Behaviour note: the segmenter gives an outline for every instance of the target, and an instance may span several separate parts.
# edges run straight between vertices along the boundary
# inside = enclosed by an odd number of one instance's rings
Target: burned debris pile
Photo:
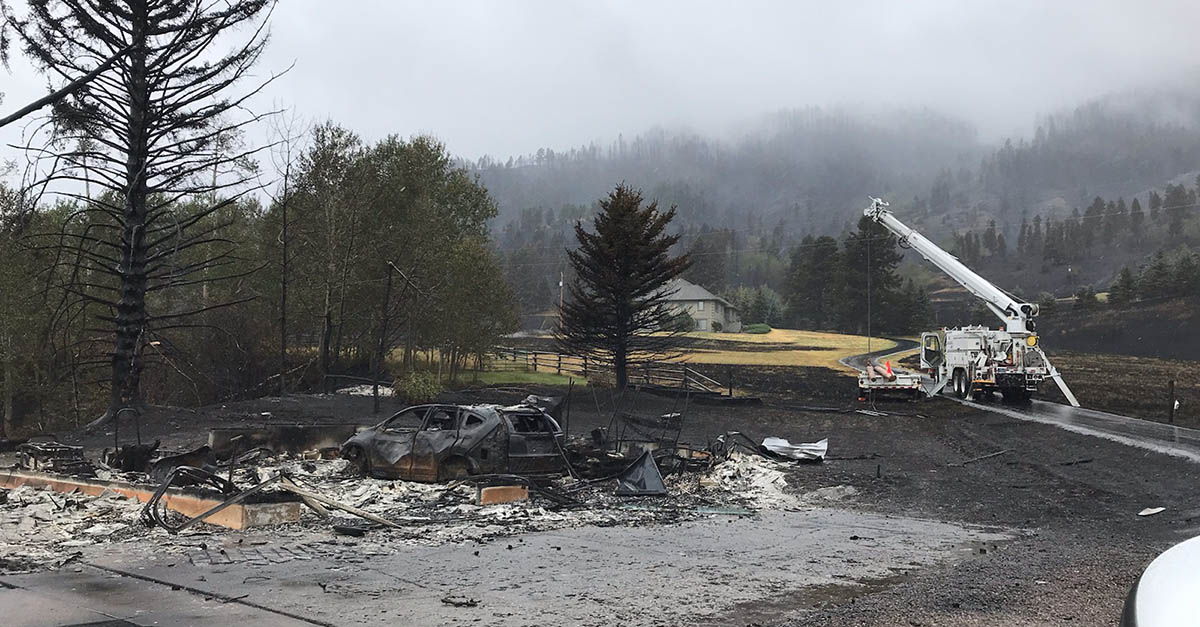
[[[358,430],[339,447],[327,446],[318,433],[301,437],[320,446],[297,451],[295,433],[276,425],[258,431],[210,433],[210,444],[191,451],[169,451],[153,446],[116,447],[101,460],[86,460],[80,449],[51,442],[28,443],[1,474],[0,549],[11,558],[0,564],[0,572],[57,565],[82,547],[110,541],[154,542],[169,550],[179,535],[220,532],[220,528],[265,527],[282,534],[325,531],[350,536],[371,535],[373,543],[440,544],[567,527],[663,524],[716,515],[750,516],[764,509],[794,508],[802,504],[785,481],[786,464],[822,461],[826,443],[793,445],[770,438],[762,443],[732,431],[702,445],[680,442],[682,411],[650,417],[615,411],[609,425],[571,438],[562,430],[558,398],[530,397],[516,405],[427,405],[408,408],[375,426]],[[140,467],[130,467],[133,456],[141,454]],[[286,443],[272,439],[286,432]]]

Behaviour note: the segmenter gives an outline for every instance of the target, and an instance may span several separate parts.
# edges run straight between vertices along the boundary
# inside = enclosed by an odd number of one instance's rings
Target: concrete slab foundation
[[[107,491],[116,493],[139,502],[147,502],[152,496],[156,487],[121,481],[111,481],[88,479],[13,469],[0,472],[0,488],[13,488],[25,486],[47,489],[63,493],[76,493],[98,496]],[[302,508],[298,497],[290,497],[274,498],[268,502],[248,502],[230,506],[208,518],[205,522],[233,529],[241,529],[261,525],[269,525],[299,521]],[[221,495],[204,493],[178,488],[169,488],[162,500],[167,508],[186,516],[196,516],[222,503],[225,499]]]

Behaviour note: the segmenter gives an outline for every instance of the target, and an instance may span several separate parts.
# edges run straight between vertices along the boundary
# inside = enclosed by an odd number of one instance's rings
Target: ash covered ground
[[[321,493],[403,523],[402,528],[349,537],[332,533],[332,524],[307,513],[300,523],[234,532],[202,525],[177,536],[140,524],[139,505],[120,499],[13,490],[0,510],[1,547],[7,585],[52,589],[89,575],[133,586],[139,595],[167,584],[169,594],[197,597],[190,589],[237,598],[246,612],[304,610],[320,624],[371,624],[385,618],[419,624],[483,621],[492,624],[996,625],[1115,624],[1125,592],[1147,562],[1168,545],[1197,533],[1200,501],[1194,490],[1195,466],[1187,461],[939,400],[875,405],[883,415],[860,415],[835,390],[854,383],[826,370],[742,370],[738,377],[761,385],[763,406],[687,405],[681,440],[702,445],[731,430],[801,442],[829,438],[829,454],[823,464],[795,464],[744,454],[707,471],[668,476],[669,497],[614,498],[611,484],[599,484],[578,495],[585,508],[563,508],[534,496],[530,502],[482,507],[473,504],[474,488],[357,478],[342,460],[262,459],[258,473],[281,468]],[[192,410],[158,409],[148,415],[144,435],[181,450],[201,443],[210,427],[261,424],[269,421],[374,423],[369,397],[333,395],[263,399]],[[576,437],[608,423],[619,400],[604,389],[574,388],[567,424]],[[446,402],[510,402],[528,392],[565,393],[565,389],[472,389],[446,396]],[[676,399],[644,395],[622,401],[649,416],[680,408]],[[109,435],[65,436],[95,453],[112,442]],[[1168,508],[1156,517],[1137,517],[1137,511],[1154,505]],[[383,416],[400,408],[398,400],[385,398]],[[747,511],[741,515],[704,511],[704,507]],[[337,513],[340,523],[362,525],[362,520]]]

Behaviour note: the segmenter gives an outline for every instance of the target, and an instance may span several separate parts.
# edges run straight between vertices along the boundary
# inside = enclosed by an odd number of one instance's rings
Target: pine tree
[[[1191,296],[1200,293],[1200,278],[1196,275],[1200,269],[1194,254],[1189,251],[1185,251],[1177,259],[1173,267],[1173,277],[1171,290],[1175,295],[1184,296]]]
[[[843,287],[838,308],[838,322],[841,330],[862,332],[866,329],[868,312],[868,294],[870,299],[872,317],[876,317],[895,303],[895,296],[900,280],[894,271],[904,256],[898,251],[897,239],[884,227],[865,216],[858,221],[858,230],[849,234],[844,242],[843,265],[844,270]]]
[[[48,174],[42,184],[56,178],[79,179],[82,171],[110,194],[107,200],[66,193],[87,203],[87,214],[106,223],[98,236],[106,247],[89,251],[96,281],[105,281],[103,296],[86,293],[84,286],[69,286],[75,294],[111,308],[111,314],[102,318],[111,329],[110,373],[111,392],[108,411],[92,427],[111,419],[119,409],[143,405],[141,382],[147,345],[158,341],[162,332],[187,326],[186,317],[233,303],[203,303],[197,308],[166,306],[157,311],[147,307],[147,295],[212,280],[211,275],[233,260],[231,250],[213,252],[211,244],[223,242],[221,210],[235,205],[243,191],[218,199],[218,193],[254,177],[235,168],[255,151],[230,150],[229,140],[257,116],[244,114],[251,93],[234,93],[235,86],[248,76],[267,45],[265,18],[270,12],[269,0],[231,0],[220,3],[199,3],[192,0],[132,0],[120,4],[98,0],[31,0],[28,18],[8,20],[22,49],[53,83],[69,83],[99,68],[98,60],[117,57],[109,68],[56,104],[50,116],[56,141],[34,149],[41,158],[62,164],[67,170]],[[240,44],[229,46],[222,36],[239,29],[246,34]],[[179,253],[204,251],[201,260],[183,261]],[[183,210],[178,199],[206,199]],[[87,238],[62,245],[80,250]],[[225,172],[225,180],[217,180],[216,171]],[[214,173],[211,185],[202,173]]]
[[[830,328],[834,322],[841,271],[841,254],[836,240],[829,236],[822,236],[815,239],[809,237],[793,250],[786,285],[786,294],[789,318],[793,324],[806,328],[823,329]]]
[[[671,354],[678,346],[678,333],[669,330],[675,314],[666,302],[665,285],[682,274],[691,263],[687,256],[671,257],[670,250],[680,237],[664,234],[675,214],[675,206],[660,213],[656,201],[644,206],[641,192],[622,184],[600,202],[600,211],[594,219],[594,232],[589,232],[579,223],[574,227],[579,246],[567,255],[577,278],[569,285],[569,299],[563,305],[562,326],[557,339],[563,350],[612,361],[618,388],[628,384],[628,364],[658,359]]]
[[[1162,197],[1155,191],[1151,191],[1149,197],[1149,217],[1152,222],[1158,222],[1160,215],[1160,210],[1163,204]]]
[[[1132,302],[1137,298],[1138,287],[1133,274],[1127,266],[1122,268],[1117,278],[1109,288],[1108,302],[1114,306],[1121,306]]]
[[[1164,257],[1163,253],[1159,251],[1155,255],[1150,265],[1143,269],[1138,281],[1138,296],[1142,299],[1151,299],[1169,296],[1171,292],[1171,270]]]
[[[1181,235],[1183,220],[1189,209],[1191,203],[1186,188],[1182,185],[1167,185],[1161,208],[1165,214],[1171,234],[1176,236]]]
[[[1139,200],[1135,197],[1132,202],[1129,215],[1130,221],[1130,231],[1136,240],[1140,238],[1144,225],[1145,216]]]
[[[996,224],[994,220],[990,220],[982,238],[982,246],[991,254],[995,254],[998,250]]]

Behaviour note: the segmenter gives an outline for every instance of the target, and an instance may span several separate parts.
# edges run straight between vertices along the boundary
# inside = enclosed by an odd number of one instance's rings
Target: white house
[[[724,299],[711,293],[707,289],[682,279],[674,279],[665,286],[664,291],[669,306],[680,312],[687,313],[696,323],[696,331],[714,331],[741,332],[741,323],[737,308]]]

